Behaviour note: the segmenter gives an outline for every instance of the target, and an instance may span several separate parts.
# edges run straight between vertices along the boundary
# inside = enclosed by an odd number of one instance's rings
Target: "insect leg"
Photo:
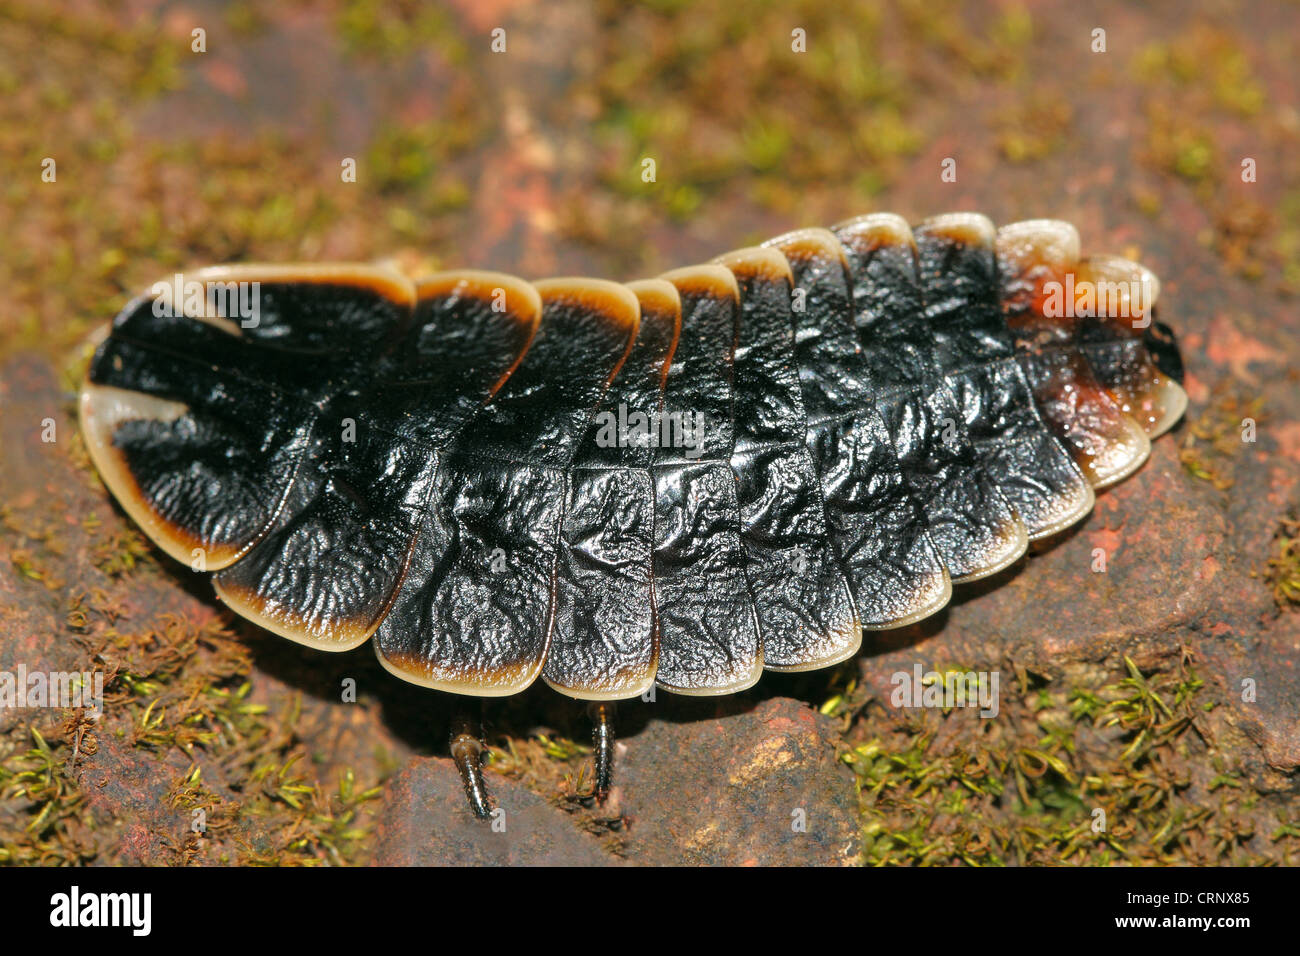
[[[481,767],[485,747],[482,741],[482,701],[479,702],[477,715],[471,714],[472,705],[462,697],[457,694],[453,708],[449,743],[450,753],[462,778],[466,796],[475,815],[482,820],[491,814],[491,807]]]
[[[607,796],[611,785],[613,767],[615,735],[614,726],[615,704],[611,702],[591,702],[588,708],[589,715],[593,722],[593,732],[595,779],[595,793],[598,801],[603,802]]]

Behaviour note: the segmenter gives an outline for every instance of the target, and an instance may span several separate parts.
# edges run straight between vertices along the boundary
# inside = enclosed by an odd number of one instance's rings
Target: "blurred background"
[[[454,826],[462,797],[440,756],[446,727],[437,697],[383,676],[366,650],[324,661],[242,625],[155,553],[105,497],[76,440],[71,398],[87,358],[86,338],[136,293],[175,271],[216,263],[394,259],[408,272],[487,267],[533,278],[574,273],[631,281],[800,227],[885,209],[915,220],[947,210],[979,210],[998,222],[1050,216],[1075,222],[1086,250],[1138,257],[1162,278],[1161,313],[1183,341],[1192,409],[1142,474],[1101,498],[1089,525],[1045,555],[987,584],[927,625],[871,639],[861,658],[827,674],[769,679],[734,702],[661,701],[628,718],[624,806],[604,811],[582,800],[585,726],[541,687],[501,706],[492,719],[497,789],[536,817],[507,858],[655,862],[1283,862],[1298,857],[1300,545],[1296,292],[1300,292],[1300,8],[1291,2],[1114,3],[898,0],[881,3],[528,0],[201,2],[0,0],[0,416],[5,462],[0,467],[0,665],[103,666],[113,676],[106,722],[90,727],[74,715],[4,715],[0,723],[0,862],[445,862],[485,852]],[[996,728],[944,712],[902,717],[886,708],[889,674],[918,660],[928,666],[1003,667],[1006,705]],[[789,840],[789,799],[821,809],[822,829],[801,842]],[[1258,701],[1239,701],[1240,679],[1274,681]],[[53,447],[33,436],[47,415],[66,429]],[[360,682],[358,706],[338,706],[341,680]],[[1095,547],[1112,556],[1108,574],[1088,573]],[[1089,829],[1095,807],[1112,813],[1110,830]],[[1242,419],[1259,422],[1258,442],[1239,440]],[[758,821],[720,829],[709,818]]]

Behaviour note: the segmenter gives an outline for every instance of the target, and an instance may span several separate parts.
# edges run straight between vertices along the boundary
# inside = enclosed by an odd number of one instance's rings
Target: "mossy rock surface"
[[[613,2],[395,4],[332,0],[280,9],[140,6],[127,24],[98,7],[0,0],[0,219],[8,224],[0,276],[0,669],[101,670],[107,678],[104,717],[0,709],[0,862],[170,863],[571,862],[652,863],[1294,863],[1300,855],[1300,529],[1300,178],[1294,60],[1285,42],[1300,26],[1296,8],[1237,0],[1201,12],[1104,4],[1084,17],[1066,0],[1031,5],[898,3],[849,12],[823,4],[645,4],[630,12]],[[859,658],[825,674],[767,678],[744,696],[707,706],[669,699],[624,708],[625,768],[614,803],[590,802],[582,712],[540,687],[489,708],[490,782],[520,813],[505,855],[465,840],[462,796],[443,754],[444,701],[386,676],[369,651],[317,656],[246,626],[217,605],[204,582],[157,553],[106,496],[79,443],[71,402],[87,356],[86,338],[134,294],[173,272],[222,261],[392,260],[410,272],[456,267],[636,280],[792,229],[885,209],[916,219],[951,209],[981,210],[997,222],[1048,216],[1074,221],[1088,249],[1139,256],[1162,278],[1161,318],[1178,331],[1188,369],[1189,415],[1135,477],[1100,496],[1096,512],[1072,534],[993,580],[961,591],[947,612],[913,629],[872,635]],[[891,707],[892,676],[921,669],[999,672],[1000,714]],[[491,53],[491,30],[506,29],[507,53]],[[206,30],[206,53],[191,51],[195,28]],[[940,181],[944,160],[956,160],[956,182]]]

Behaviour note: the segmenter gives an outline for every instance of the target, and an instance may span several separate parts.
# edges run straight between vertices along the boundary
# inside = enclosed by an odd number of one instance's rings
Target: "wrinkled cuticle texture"
[[[415,288],[355,266],[304,281],[282,270],[261,280],[258,323],[241,328],[159,312],[147,296],[128,305],[94,358],[81,404],[88,446],[109,487],[167,551],[182,560],[191,547],[226,556],[215,583],[231,607],[280,634],[326,649],[347,649],[371,636],[382,663],[400,677],[444,690],[483,695],[514,693],[539,678],[572,696],[611,700],[643,693],[653,682],[682,693],[721,694],[750,686],[762,670],[824,667],[856,652],[863,630],[908,624],[940,609],[955,583],[984,576],[1018,559],[1030,539],[1056,533],[1084,516],[1099,488],[1139,466],[1153,436],[1182,411],[1181,362],[1167,326],[1136,333],[1122,322],[1058,320],[1042,315],[1042,283],[1074,266],[1059,259],[1063,223],[1021,224],[1012,257],[987,219],[958,213],[908,228],[893,216],[868,216],[828,230],[807,230],[630,288],[592,280],[553,280],[534,289],[511,277],[466,272]]]

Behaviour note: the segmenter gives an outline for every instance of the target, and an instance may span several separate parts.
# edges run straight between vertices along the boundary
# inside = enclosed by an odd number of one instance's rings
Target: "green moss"
[[[251,37],[263,31],[268,26],[268,21],[263,11],[259,10],[257,4],[248,0],[235,0],[225,7],[225,21],[232,31],[239,37]]]
[[[437,47],[451,62],[460,63],[465,59],[463,42],[453,27],[446,12],[429,4],[405,0],[395,3],[387,3],[380,0],[346,0],[341,6],[336,21],[339,35],[348,50],[355,55],[392,58],[405,56],[429,45]]]
[[[452,241],[442,217],[469,202],[462,159],[496,132],[474,74],[459,70],[440,88],[437,120],[383,123],[358,155],[358,182],[341,189],[338,151],[324,145],[309,123],[288,124],[281,131],[255,127],[231,135],[141,135],[134,126],[143,104],[156,103],[163,114],[176,107],[159,97],[192,81],[196,75],[186,39],[145,20],[125,32],[112,16],[95,13],[66,18],[47,6],[1,2],[0,85],[13,90],[0,98],[0,218],[18,225],[4,265],[8,304],[0,323],[0,356],[22,348],[62,357],[144,285],[176,269],[232,260],[292,261],[317,256],[321,237],[357,224],[361,258],[386,256],[409,245],[427,252]],[[460,36],[446,15],[423,4],[405,4],[394,10],[364,3],[338,5],[346,42],[361,55],[416,57],[432,43],[449,63],[464,56]],[[236,32],[257,32],[266,24],[238,5],[227,13]],[[40,181],[44,158],[56,160],[57,181]]]
[[[1257,426],[1266,418],[1263,397],[1247,397],[1234,387],[1223,385],[1217,387],[1206,409],[1188,425],[1180,451],[1180,460],[1185,470],[1194,477],[1208,482],[1221,491],[1227,491],[1235,482],[1235,461],[1247,444],[1243,440],[1243,421],[1249,417]]]
[[[1224,154],[1222,142],[1257,142],[1289,135],[1284,123],[1268,116],[1264,108],[1268,98],[1244,43],[1229,25],[1212,25],[1198,18],[1172,37],[1144,45],[1132,59],[1132,71],[1142,95],[1147,125],[1141,159],[1156,171],[1176,178],[1188,187],[1214,226],[1211,242],[1228,269],[1251,280],[1271,280],[1287,294],[1300,287],[1300,239],[1289,236],[1286,224],[1295,219],[1276,215],[1241,187],[1241,155]]]
[[[279,709],[249,701],[251,660],[245,646],[216,619],[201,627],[179,618],[166,618],[160,631],[137,634],[110,632],[96,656],[108,670],[105,717],[96,723],[81,712],[69,712],[56,742],[32,727],[33,748],[21,749],[14,731],[0,740],[0,862],[102,862],[101,849],[114,845],[113,833],[132,821],[104,819],[89,810],[74,769],[79,758],[97,750],[96,735],[111,734],[137,752],[156,754],[159,775],[171,773],[168,755],[179,750],[192,761],[169,787],[166,803],[175,812],[176,832],[184,831],[192,810],[202,810],[205,832],[162,841],[167,850],[152,862],[189,863],[197,859],[235,864],[344,864],[364,860],[370,819],[366,806],[380,795],[378,782],[360,788],[353,770],[344,768],[334,786],[324,784],[302,749],[295,729],[301,714],[297,694]],[[84,834],[97,829],[100,839],[87,845]],[[207,782],[204,767],[216,778]]]
[[[459,153],[478,141],[480,125],[466,117],[444,121],[404,125],[392,124],[381,127],[366,155],[365,173],[381,195],[415,196],[420,206],[420,214],[433,215],[464,206],[469,200],[468,187],[455,176],[437,176]]]
[[[1246,117],[1257,116],[1265,102],[1265,90],[1253,74],[1249,59],[1238,40],[1229,31],[1215,28],[1203,22],[1195,22],[1170,41],[1158,41],[1142,46],[1134,60],[1134,68],[1142,79],[1150,83],[1168,80],[1185,91],[1205,92],[1217,106]]]
[[[5,741],[7,753],[0,760],[0,799],[18,804],[25,812],[17,818],[23,829],[4,833],[0,842],[0,862],[37,864],[85,862],[85,856],[69,836],[68,826],[73,823],[84,824],[84,797],[65,770],[65,759],[36,726],[31,726],[28,731],[32,746],[24,750],[14,734]]]
[[[1013,107],[1002,112],[997,119],[998,132],[997,139],[999,149],[1009,161],[1019,163],[1043,159],[1060,149],[1065,143],[1073,116],[1073,112],[1066,98],[1057,91],[1039,91],[1029,95]]]
[[[997,865],[1065,862],[1098,865],[1114,863],[1239,863],[1291,857],[1300,847],[1288,832],[1277,839],[1281,847],[1263,847],[1246,812],[1254,809],[1253,796],[1240,779],[1240,768],[1223,768],[1205,784],[1193,780],[1195,766],[1223,760],[1196,728],[1204,685],[1186,658],[1167,670],[1144,671],[1123,657],[1124,676],[1097,685],[1071,685],[1061,680],[1021,682],[1019,695],[1003,692],[1000,717],[987,721],[960,711],[900,714],[871,701],[854,716],[843,758],[857,776],[863,820],[862,862],[871,865]]]
[[[1281,521],[1274,535],[1273,554],[1269,557],[1267,565],[1267,580],[1279,608],[1294,608],[1300,605],[1300,520],[1290,516]]]

